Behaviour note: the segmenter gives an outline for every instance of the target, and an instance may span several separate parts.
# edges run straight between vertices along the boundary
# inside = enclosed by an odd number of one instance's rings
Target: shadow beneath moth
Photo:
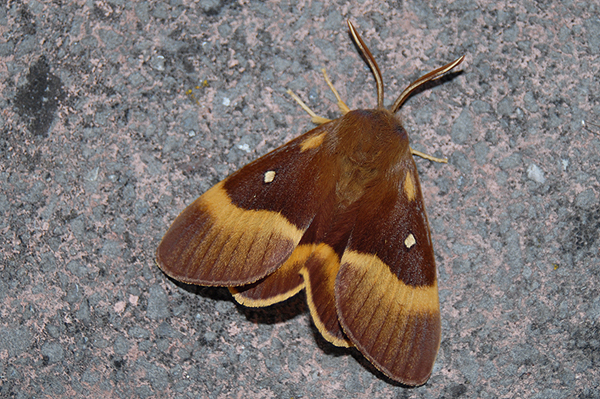
[[[377,369],[393,380],[409,386],[422,385],[429,379],[440,343],[441,326],[435,261],[426,213],[413,154],[435,161],[442,161],[410,149],[408,135],[395,114],[407,98],[425,83],[437,79],[461,63],[464,56],[421,77],[407,87],[389,109],[383,108],[383,82],[377,63],[349,20],[351,36],[371,69],[377,84],[377,109],[349,110],[324,72],[325,79],[337,98],[342,117],[332,120],[318,117],[294,94],[289,92],[319,126],[240,169],[199,197],[178,216],[162,240],[157,251],[157,264],[170,278],[190,284],[228,287],[238,302],[251,307],[268,306],[285,300],[304,289],[314,324],[326,340],[340,347],[355,346]]]

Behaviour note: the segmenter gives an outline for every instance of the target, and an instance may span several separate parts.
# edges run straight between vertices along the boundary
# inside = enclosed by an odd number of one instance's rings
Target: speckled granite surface
[[[600,6],[597,1],[544,2],[438,1],[286,2],[175,0],[169,2],[83,1],[4,1],[0,5],[0,212],[0,397],[179,398],[600,398],[599,190],[600,126]],[[311,323],[302,295],[274,308],[254,310],[235,305],[226,290],[184,287],[166,278],[154,264],[154,250],[170,223],[185,205],[232,171],[312,127],[308,118],[284,92],[290,87],[321,115],[335,117],[337,109],[319,71],[323,66],[350,107],[371,107],[375,102],[374,80],[348,37],[345,19],[353,20],[378,61],[384,77],[388,103],[414,78],[465,53],[462,72],[412,97],[400,112],[415,148],[450,159],[448,166],[417,159],[438,262],[443,330],[442,344],[431,380],[423,387],[408,389],[389,383],[354,352],[333,348],[320,337]]]

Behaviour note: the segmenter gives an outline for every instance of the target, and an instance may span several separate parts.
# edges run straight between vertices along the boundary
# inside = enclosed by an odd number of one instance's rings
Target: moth
[[[395,113],[412,93],[425,83],[438,78],[461,63],[464,56],[423,76],[408,86],[389,109],[383,107],[383,83],[380,71],[371,53],[349,20],[350,35],[373,72],[377,88],[377,108],[349,110],[325,73],[325,79],[336,97],[342,116],[334,121],[318,117],[294,95],[319,126],[238,170],[200,196],[177,217],[162,240],[157,251],[157,264],[169,276],[184,283],[228,287],[238,302],[251,307],[267,306],[286,300],[304,289],[313,321],[323,337],[336,346],[355,347],[378,369],[393,380],[411,386],[424,384],[429,378],[440,343],[441,326],[435,261],[425,208],[413,154],[436,160],[410,149],[408,135]]]

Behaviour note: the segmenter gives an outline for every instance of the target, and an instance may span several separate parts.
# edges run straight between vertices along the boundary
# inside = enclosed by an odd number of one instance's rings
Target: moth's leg
[[[322,71],[325,80],[328,86],[329,86],[336,98],[338,107],[342,113],[343,115],[347,114],[350,110],[348,106],[343,102],[339,94],[333,85],[328,76],[325,69],[323,67]]]
[[[330,121],[330,119],[324,118],[319,116],[306,105],[292,90],[288,89],[287,92],[300,106],[300,107],[308,113],[311,117],[311,121],[316,124],[320,125],[326,123]]]
[[[287,92],[301,107],[304,110],[311,116],[311,121],[316,124],[320,125],[326,123],[331,120],[326,118],[319,116],[306,105],[293,91],[288,89]],[[343,115],[347,114],[350,110],[348,106],[343,102],[339,94],[333,85],[327,74],[325,69],[323,67],[322,71],[325,81],[332,91],[336,98],[338,107]]]
[[[437,158],[424,153],[419,151],[412,148],[410,148],[411,152],[412,155],[416,155],[420,157],[434,162],[441,163],[446,163],[449,161],[445,158]]]

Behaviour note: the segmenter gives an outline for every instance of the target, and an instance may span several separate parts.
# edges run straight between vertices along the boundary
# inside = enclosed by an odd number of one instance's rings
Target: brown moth
[[[383,108],[383,82],[376,62],[352,24],[348,22],[351,35],[373,72],[377,85],[377,108],[351,111],[342,101],[325,74],[326,80],[336,96],[343,116],[333,121],[318,117],[294,95],[319,126],[242,168],[204,193],[178,216],[162,240],[157,251],[158,266],[171,278],[190,284],[229,287],[238,303],[254,307],[268,306],[287,299],[304,289],[314,323],[325,338],[336,346],[354,346],[378,369],[392,379],[411,386],[424,384],[429,378],[440,343],[441,327],[435,262],[426,213],[413,154],[424,156],[410,148],[408,135],[395,113],[409,96],[426,82],[439,78],[462,62],[464,56],[421,77],[407,87],[389,109]]]

